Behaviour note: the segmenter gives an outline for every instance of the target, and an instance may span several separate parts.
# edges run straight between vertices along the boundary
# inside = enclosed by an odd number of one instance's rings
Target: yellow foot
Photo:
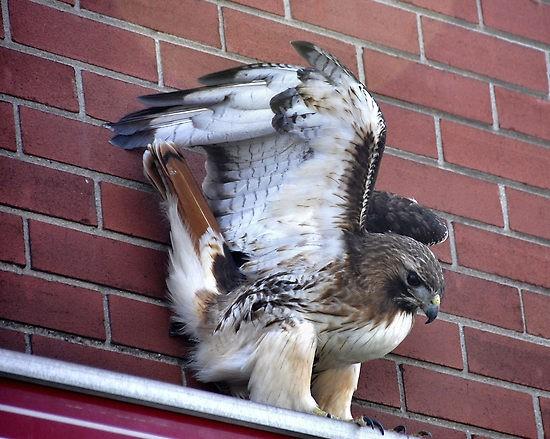
[[[324,417],[335,419],[339,419],[329,413],[324,411],[318,407],[317,407],[313,410],[312,414],[319,416]]]

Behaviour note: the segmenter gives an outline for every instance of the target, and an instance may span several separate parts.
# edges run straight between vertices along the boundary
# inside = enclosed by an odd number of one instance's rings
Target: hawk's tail
[[[221,234],[216,220],[189,169],[184,158],[171,144],[156,141],[153,145],[149,145],[143,156],[144,172],[163,197],[166,204],[166,212],[170,223],[172,248],[170,252],[169,271],[167,283],[176,316],[182,322],[187,333],[192,336],[200,338],[200,328],[207,324],[210,305],[216,302],[216,296],[232,289],[240,280],[241,274],[236,266]]]

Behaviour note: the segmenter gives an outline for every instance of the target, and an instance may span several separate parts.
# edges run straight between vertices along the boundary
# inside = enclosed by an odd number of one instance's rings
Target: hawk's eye
[[[409,286],[414,287],[418,287],[421,283],[421,281],[418,275],[414,271],[410,271],[407,275],[407,282]]]

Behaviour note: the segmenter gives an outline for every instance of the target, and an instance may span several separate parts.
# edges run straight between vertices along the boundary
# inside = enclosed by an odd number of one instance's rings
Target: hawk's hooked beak
[[[420,307],[423,311],[427,317],[427,321],[424,323],[428,324],[435,320],[438,314],[441,299],[439,294],[434,295],[430,290],[423,285],[422,285],[415,288],[413,293],[418,301]]]
[[[428,324],[435,320],[438,314],[440,302],[440,295],[436,294],[429,302],[423,302],[421,307],[428,319],[425,323]]]

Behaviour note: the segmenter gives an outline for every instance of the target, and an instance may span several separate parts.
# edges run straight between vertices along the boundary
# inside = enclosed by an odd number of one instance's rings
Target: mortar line
[[[499,129],[499,120],[498,115],[497,104],[495,94],[494,85],[493,83],[489,83],[489,88],[490,98],[492,119],[493,119],[492,127],[494,131],[498,131]]]
[[[2,13],[2,17],[4,34],[4,38],[7,42],[11,42],[12,40],[11,29],[10,16],[9,11],[8,0],[1,0],[0,2],[0,6]]]
[[[550,100],[550,51],[548,51],[546,52],[545,53],[546,67],[547,73],[548,89],[549,87],[548,97]]]
[[[23,334],[25,345],[25,353],[31,355],[32,355],[32,334],[26,333]]]
[[[425,54],[424,40],[421,19],[421,15],[416,13],[415,18],[416,16],[416,21],[418,37],[419,50],[420,58],[420,63],[425,64],[427,60]]]
[[[222,52],[227,52],[226,40],[225,35],[225,28],[223,11],[221,6],[216,4],[218,16],[218,28],[220,40],[220,43]]]
[[[294,19],[293,18],[292,15],[292,11],[290,3],[290,0],[283,0],[284,10],[284,15],[285,19],[290,20]]]
[[[160,43],[158,39],[155,39],[155,52],[157,68],[158,84],[159,87],[164,87],[164,76],[163,69],[161,52]]]
[[[86,114],[85,103],[84,90],[83,86],[82,71],[79,67],[74,67],[75,79],[76,94],[78,102],[78,106],[79,110],[78,112],[79,116],[79,119],[85,118]]]
[[[509,216],[509,212],[505,186],[501,184],[498,185],[499,194],[499,198],[501,206],[502,213],[503,219],[503,229],[506,231],[510,231]]]
[[[535,418],[535,422],[537,430],[537,439],[544,439],[545,435],[542,416],[540,405],[540,400],[538,396],[534,395],[532,396],[533,402],[533,409]]]
[[[458,324],[461,353],[463,362],[463,371],[465,372],[469,372],[468,358],[467,353],[465,340],[464,327],[462,324]]]
[[[483,17],[483,13],[482,9],[481,0],[476,0],[477,15],[478,17],[479,26],[481,29],[485,29],[484,19]]]
[[[454,232],[454,226],[452,221],[448,220],[447,221],[448,237],[451,256],[451,265],[454,269],[458,268],[458,260],[456,244]]]
[[[524,300],[523,295],[523,291],[521,288],[517,288],[518,293],[519,297],[520,309],[522,319],[523,331],[524,334],[527,334],[527,321],[525,311]]]
[[[400,406],[400,411],[403,413],[407,412],[406,411],[406,398],[403,377],[400,363],[396,362],[395,363],[396,371],[399,394]]]
[[[364,67],[363,54],[363,50],[361,46],[356,45],[355,47],[356,57],[356,62],[358,70],[359,81],[364,84],[367,84],[365,68]]]
[[[104,322],[105,336],[106,334],[105,344],[111,345],[112,339],[112,334],[111,323],[109,303],[109,294],[103,294],[103,298],[102,302],[103,306]]]
[[[13,111],[14,127],[16,147],[16,152],[17,156],[22,156],[24,153],[21,122],[19,106],[15,103],[12,103]]]
[[[32,256],[31,251],[30,242],[29,223],[27,218],[22,217],[23,233],[24,242],[25,264],[25,269],[31,269],[32,265]]]
[[[433,115],[434,122],[435,134],[437,154],[437,161],[439,165],[443,165],[445,161],[444,158],[444,153],[442,141],[441,127],[440,122],[440,117]]]
[[[96,212],[97,224],[97,229],[102,230],[104,225],[103,219],[102,200],[102,195],[100,182],[98,180],[94,180],[94,196]]]

